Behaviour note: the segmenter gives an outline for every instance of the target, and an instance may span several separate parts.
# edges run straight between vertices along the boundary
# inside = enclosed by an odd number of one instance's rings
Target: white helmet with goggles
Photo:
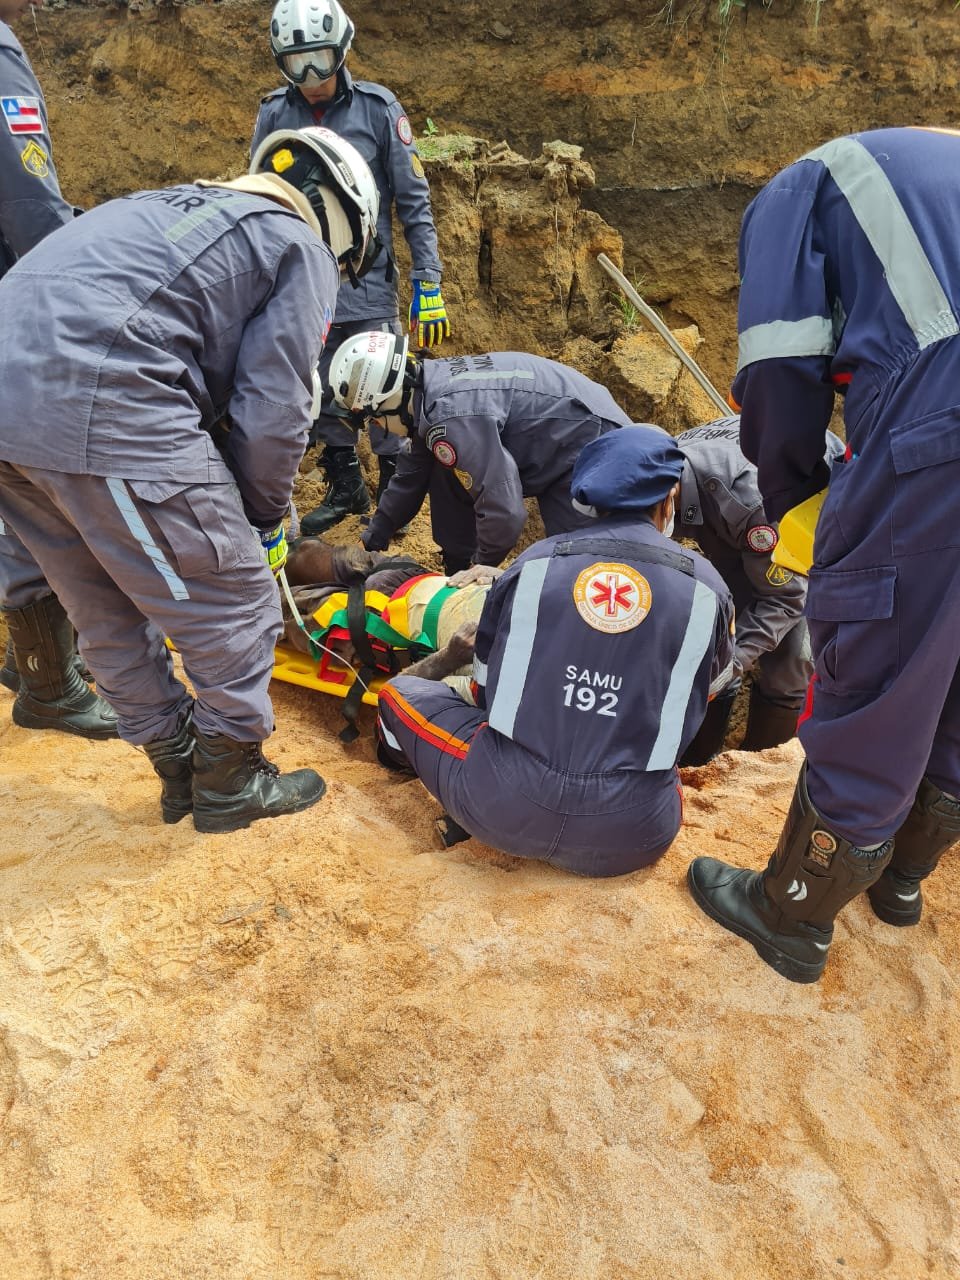
[[[299,190],[307,197],[320,223],[325,240],[335,254],[343,272],[355,283],[366,273],[382,247],[376,231],[380,204],[379,190],[367,163],[353,145],[326,127],[312,126],[302,129],[280,129],[263,139],[252,157],[249,173],[273,173]]]
[[[341,345],[334,354],[329,373],[331,391],[336,402],[343,410],[365,416],[394,411],[400,407],[407,364],[408,338],[387,332],[371,331],[353,336]]]
[[[270,38],[273,54],[283,76],[294,86],[327,80],[338,72],[343,64],[355,33],[354,25],[336,0],[278,0],[273,11],[270,27]]]

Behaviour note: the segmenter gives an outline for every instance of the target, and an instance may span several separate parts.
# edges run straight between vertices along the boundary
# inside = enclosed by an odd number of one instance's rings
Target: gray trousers
[[[224,734],[238,741],[262,741],[272,732],[274,722],[268,687],[273,665],[273,647],[283,631],[279,594],[257,538],[244,515],[239,493],[233,484],[191,484],[73,475],[0,462],[0,520],[28,554],[2,560],[5,599],[26,601],[45,576],[77,630],[81,655],[96,679],[98,690],[118,712],[120,737],[136,745],[172,736],[191,697],[174,672],[165,636],[175,644],[196,694],[195,724],[203,734]]]
[[[0,604],[9,609],[21,609],[50,594],[50,588],[34,558],[13,531],[0,520]]]

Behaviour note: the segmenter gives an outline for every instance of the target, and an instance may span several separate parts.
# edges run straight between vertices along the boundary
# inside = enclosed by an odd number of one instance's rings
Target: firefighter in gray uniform
[[[18,694],[13,706],[13,721],[24,728],[51,728],[90,738],[117,737],[116,718],[110,706],[88,688],[77,662],[73,630],[62,607],[19,538],[0,521],[0,593],[9,636],[0,683]],[[26,8],[25,0],[0,0],[0,259],[0,277],[21,257],[52,231],[73,220],[75,210],[62,197],[53,160],[45,103],[39,84],[24,51],[8,24]],[[41,660],[50,677],[43,682],[33,678],[29,687],[23,684],[18,666],[34,676]]]
[[[587,445],[576,462],[571,488],[581,508],[596,511],[590,527],[548,538],[527,549],[490,588],[476,635],[474,674],[477,706],[471,706],[443,681],[420,679],[415,668],[389,682],[380,693],[378,755],[388,767],[412,770],[464,831],[509,854],[540,859],[582,875],[607,876],[629,873],[662,857],[678,831],[683,810],[676,761],[695,734],[710,699],[724,688],[734,670],[732,596],[714,568],[695,552],[681,551],[668,538],[684,456],[659,428],[639,424],[606,435]],[[466,634],[452,639],[452,663],[461,660]]]
[[[584,445],[631,422],[607,390],[576,370],[546,358],[523,353],[501,352],[434,360],[408,359],[406,339],[371,331],[351,339],[335,353],[331,365],[332,394],[345,413],[379,416],[390,431],[409,435],[409,450],[401,453],[396,474],[362,537],[367,550],[384,550],[393,536],[414,517],[429,492],[433,537],[441,549],[448,574],[474,563],[497,565],[515,546],[528,516],[523,498],[536,496],[548,536],[592,523],[571,500],[570,481],[574,462]]]
[[[264,159],[265,172],[224,183],[196,183],[139,192],[96,208],[35,247],[0,283],[0,515],[33,554],[79,630],[81,652],[119,718],[120,737],[143,746],[161,780],[161,816],[173,823],[192,811],[198,831],[228,831],[312,804],[324,794],[323,780],[310,769],[283,775],[262,756],[261,744],[274,728],[268,686],[282,621],[274,576],[285,558],[284,518],[309,427],[313,373],[334,309],[342,269],[361,275],[372,251],[378,200],[372,177],[354,148],[328,131],[316,129],[280,140]],[[192,698],[175,674],[164,636],[176,645],[196,694]],[[23,316],[44,341],[44,360],[23,338]]]
[[[747,729],[739,749],[754,751],[774,746],[793,738],[812,670],[809,639],[802,616],[806,595],[806,578],[775,564],[771,555],[779,539],[778,527],[765,516],[755,468],[744,456],[739,446],[739,417],[733,415],[684,432],[675,439],[685,457],[674,537],[695,540],[732,591],[736,609],[736,655],[738,674],[752,673]],[[712,702],[700,731],[680,764],[700,766],[721,750],[739,683],[736,679],[725,696]],[[827,460],[842,454],[843,444],[828,432]]]
[[[326,350],[330,354],[353,333],[378,328],[398,335],[402,332],[392,251],[392,206],[396,211],[412,257],[409,326],[419,347],[437,346],[451,332],[440,287],[442,269],[426,177],[405,111],[391,91],[376,83],[353,80],[344,64],[356,29],[337,0],[277,0],[270,24],[271,50],[288,86],[273,91],[262,100],[253,135],[252,152],[272,130],[322,124],[347,139],[360,151],[374,175],[381,199],[378,233],[387,251],[356,291],[344,286],[339,295],[334,324]],[[330,484],[324,501],[301,519],[304,534],[320,534],[350,514],[369,510],[369,498],[355,449],[355,435],[326,405],[312,427],[311,442],[325,444],[320,463]],[[395,472],[399,442],[373,423],[369,433],[379,468],[378,498]],[[320,379],[326,385],[329,354],[321,358]]]

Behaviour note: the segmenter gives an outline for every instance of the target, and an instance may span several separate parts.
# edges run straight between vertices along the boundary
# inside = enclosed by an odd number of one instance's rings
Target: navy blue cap
[[[578,455],[572,472],[571,491],[575,507],[591,514],[601,511],[644,511],[663,500],[679,480],[686,457],[668,433],[654,425],[636,424],[611,431],[587,444]]]

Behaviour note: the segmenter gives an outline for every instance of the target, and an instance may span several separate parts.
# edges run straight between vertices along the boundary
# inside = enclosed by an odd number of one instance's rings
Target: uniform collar
[[[680,482],[679,501],[677,515],[679,524],[690,525],[703,525],[703,517],[701,500],[694,470],[689,459],[685,459]]]

